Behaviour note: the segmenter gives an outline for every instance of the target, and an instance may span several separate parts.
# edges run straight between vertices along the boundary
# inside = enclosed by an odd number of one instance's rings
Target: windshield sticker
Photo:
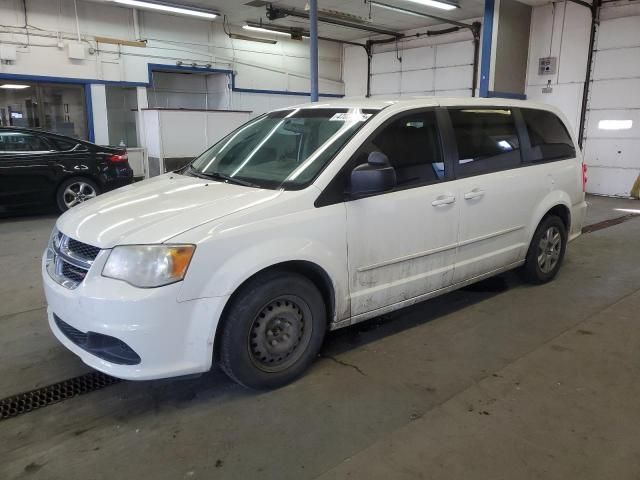
[[[358,121],[362,122],[365,121],[373,115],[371,114],[358,113],[348,112],[344,112],[340,113],[333,114],[335,115],[328,120],[333,121]]]

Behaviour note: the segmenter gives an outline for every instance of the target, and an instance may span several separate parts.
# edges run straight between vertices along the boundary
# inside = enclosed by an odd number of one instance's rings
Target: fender
[[[325,273],[332,286],[335,305],[332,321],[340,320],[350,315],[349,305],[346,231],[344,205],[340,204],[318,209],[314,208],[276,217],[247,222],[240,218],[234,221],[207,228],[206,239],[195,241],[197,248],[178,300],[182,302],[199,298],[229,297],[250,277],[263,270],[286,262],[303,261],[312,264]],[[185,235],[178,240],[190,242]],[[193,231],[190,235],[191,240],[198,234]]]
[[[566,207],[569,212],[569,228],[566,229],[568,234],[570,230],[571,220],[571,200],[568,194],[561,190],[555,190],[550,192],[549,192],[539,204],[533,213],[528,227],[527,234],[528,241],[525,247],[528,249],[536,229],[545,215],[553,208],[560,205]]]

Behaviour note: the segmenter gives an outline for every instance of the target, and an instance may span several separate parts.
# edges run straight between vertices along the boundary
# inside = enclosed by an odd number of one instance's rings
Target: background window
[[[19,82],[23,89],[0,89],[0,126],[11,126],[41,129],[77,138],[88,139],[85,103],[85,91],[83,85],[34,83],[35,82]]]
[[[50,147],[43,139],[36,135],[28,134],[17,132],[0,132],[0,152],[20,152],[43,151],[49,151]]]
[[[377,151],[384,153],[396,171],[397,182],[400,187],[430,183],[435,182],[443,178],[445,173],[435,112],[427,111],[402,116],[385,127],[365,144],[363,152],[358,156],[358,164],[365,163],[370,152]]]
[[[520,146],[514,119],[511,109],[450,109],[450,113],[458,150],[458,168],[461,173],[471,175],[517,167],[520,163]]]
[[[560,119],[554,114],[548,111],[529,109],[521,109],[526,124],[531,144],[530,161],[534,162],[565,159],[575,157],[576,151],[570,136],[566,128]]]

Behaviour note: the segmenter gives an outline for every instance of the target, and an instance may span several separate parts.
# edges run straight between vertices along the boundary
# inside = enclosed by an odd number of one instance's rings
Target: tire
[[[63,212],[85,201],[95,197],[101,193],[97,184],[93,181],[84,177],[72,177],[63,181],[58,188],[56,195],[56,201],[58,209]]]
[[[222,328],[216,350],[218,363],[229,378],[246,387],[259,390],[274,389],[285,385],[300,377],[312,363],[320,350],[327,327],[327,314],[323,297],[313,283],[305,277],[294,272],[274,271],[261,274],[248,281],[234,296],[222,321]]]
[[[560,269],[565,253],[567,241],[567,232],[563,221],[558,217],[554,215],[547,215],[538,226],[535,232],[528,250],[525,263],[522,269],[523,278],[530,283],[537,284],[544,284],[554,279]]]

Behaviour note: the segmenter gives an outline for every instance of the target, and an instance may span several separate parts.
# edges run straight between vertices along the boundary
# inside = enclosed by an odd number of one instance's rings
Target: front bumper
[[[124,282],[105,278],[100,275],[108,251],[102,251],[84,280],[76,289],[70,290],[61,286],[52,279],[46,270],[44,261],[42,272],[45,295],[48,303],[47,315],[51,330],[62,344],[81,358],[83,362],[95,369],[116,377],[129,380],[146,380],[194,374],[207,371],[211,368],[215,331],[227,297],[206,298],[180,302],[176,301],[183,282],[154,289],[142,289],[130,286]],[[56,318],[83,334],[93,333],[114,338],[124,343],[140,357],[139,363],[131,365],[111,362],[94,354],[82,347],[82,342],[75,342],[61,330]]]

